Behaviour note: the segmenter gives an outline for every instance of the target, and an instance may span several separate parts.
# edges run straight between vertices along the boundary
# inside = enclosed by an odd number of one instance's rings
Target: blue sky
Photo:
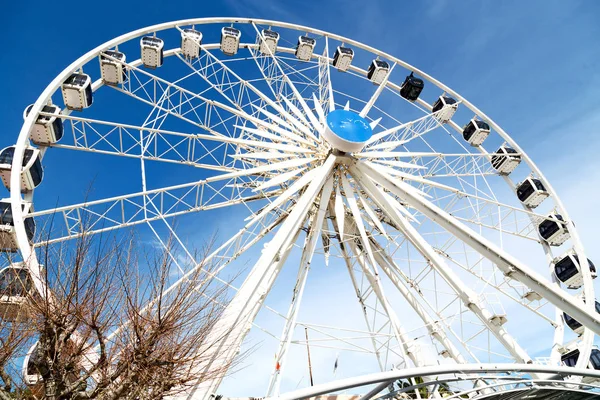
[[[22,111],[65,66],[92,48],[116,36],[141,27],[177,19],[213,16],[244,16],[285,21],[311,26],[355,39],[394,55],[427,72],[462,94],[496,121],[524,148],[554,186],[577,224],[591,259],[600,260],[596,230],[600,225],[600,215],[596,205],[600,190],[600,161],[597,156],[600,125],[600,48],[597,44],[600,36],[600,3],[593,1],[421,1],[262,1],[126,1],[106,11],[100,3],[30,1],[7,3],[0,17],[0,32],[7,45],[0,54],[3,95],[0,104],[4,112],[0,148],[14,143],[22,122]],[[208,222],[226,233],[231,215],[218,214]],[[57,191],[69,190],[69,182],[61,182],[55,177]],[[69,159],[73,165],[85,158]],[[315,293],[328,287],[316,287]]]

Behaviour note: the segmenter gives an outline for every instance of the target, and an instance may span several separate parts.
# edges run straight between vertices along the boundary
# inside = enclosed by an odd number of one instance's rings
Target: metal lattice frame
[[[503,312],[493,308],[509,300],[555,329],[550,362],[559,363],[564,333],[563,310],[586,327],[584,334],[577,340],[581,353],[574,375],[582,374],[590,354],[595,333],[600,333],[600,320],[591,301],[585,305],[561,288],[553,273],[549,280],[505,250],[503,240],[517,240],[540,245],[550,266],[554,256],[549,245],[538,235],[537,226],[547,216],[525,206],[513,205],[497,195],[492,181],[498,174],[490,162],[492,154],[482,146],[472,148],[461,141],[462,128],[453,120],[444,125],[423,98],[409,104],[423,116],[404,122],[376,104],[381,95],[400,99],[392,71],[402,69],[415,73],[489,124],[500,139],[514,148],[532,175],[543,181],[556,211],[564,217],[572,246],[581,261],[585,298],[594,298],[592,279],[578,233],[556,193],[529,157],[505,131],[463,97],[430,76],[403,61],[358,42],[312,28],[272,21],[225,18],[207,18],[172,22],[138,30],[109,41],[81,57],[59,74],[36,101],[19,134],[12,169],[18,171],[34,120],[67,77],[108,50],[148,34],[194,25],[238,24],[249,27],[257,42],[241,42],[240,51],[248,55],[225,59],[218,57],[219,43],[203,43],[201,57],[187,60],[177,48],[164,51],[166,59],[178,59],[188,73],[175,81],[142,67],[140,60],[126,63],[128,81],[111,89],[152,109],[143,122],[133,124],[64,113],[60,115],[71,134],[42,151],[64,150],[89,152],[140,160],[142,191],[34,212],[38,224],[54,221],[47,244],[73,239],[84,233],[93,234],[146,223],[163,244],[152,223],[163,222],[186,254],[193,259],[168,220],[204,210],[244,205],[251,216],[243,228],[210,257],[219,262],[219,272],[278,227],[277,231],[235,295],[214,335],[228,335],[222,349],[208,349],[215,359],[197,371],[227,362],[234,357],[303,230],[308,231],[301,248],[296,287],[287,313],[271,310],[284,321],[282,333],[269,333],[280,342],[267,394],[277,396],[289,346],[307,343],[292,339],[296,327],[307,327],[322,336],[309,342],[316,348],[336,340],[337,348],[375,354],[381,370],[387,369],[391,358],[397,358],[397,365],[423,367],[431,361],[411,338],[386,295],[391,289],[398,292],[421,323],[415,330],[427,335],[440,353],[458,363],[479,362],[481,354],[528,364],[532,359],[502,324]],[[367,325],[364,331],[317,325],[297,320],[311,261],[318,254],[335,257],[346,265]],[[337,42],[390,61],[390,73],[367,99],[334,88],[331,52]],[[351,156],[333,152],[321,137],[327,112],[351,106],[370,121],[375,133],[362,151]],[[260,54],[259,47],[264,38],[258,26],[269,26],[312,34],[325,44],[322,52],[315,51],[310,61],[300,64],[293,57],[294,49],[281,43],[275,53]],[[152,162],[182,165],[215,173],[210,177],[179,185],[147,189],[146,164]],[[19,248],[39,288],[42,284],[33,245],[28,242],[21,211],[20,174],[11,175],[11,202]],[[201,382],[188,397],[205,398],[217,389],[221,381]],[[169,117],[191,126],[189,133],[161,128]],[[247,80],[234,63],[248,60],[259,74]],[[366,80],[366,71],[352,64],[346,75],[360,83]],[[456,150],[445,151],[436,142],[435,134],[443,134]],[[465,277],[481,283],[487,293],[470,290]],[[185,88],[193,79],[207,87],[200,91]],[[524,295],[533,290],[542,298],[533,304]],[[483,336],[493,337],[496,344],[481,348]],[[516,185],[508,175],[501,176],[513,193]],[[530,367],[532,375],[546,371],[541,367]],[[100,79],[93,84],[94,92],[104,86]],[[24,200],[33,201],[33,192],[27,192]],[[371,348],[358,343],[368,337]],[[335,242],[340,252],[331,253]]]

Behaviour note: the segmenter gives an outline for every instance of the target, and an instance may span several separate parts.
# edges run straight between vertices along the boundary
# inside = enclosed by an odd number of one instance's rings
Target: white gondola
[[[465,125],[463,129],[463,138],[472,146],[477,146],[481,145],[490,134],[490,128],[488,124],[475,118],[473,118],[470,122]]]
[[[71,110],[81,110],[91,106],[93,101],[92,84],[91,78],[87,74],[79,73],[74,73],[62,84],[61,88],[63,100],[66,107]]]
[[[448,96],[442,95],[435,102],[432,107],[432,112],[436,114],[436,119],[442,123],[446,123],[450,121],[456,112],[458,108],[458,102],[453,98]]]
[[[127,71],[125,66],[126,56],[124,53],[114,50],[108,50],[100,54],[100,61],[101,77],[104,84],[115,86],[121,84],[127,80]]]
[[[200,56],[202,40],[202,33],[194,29],[184,29],[181,33],[181,50],[184,56],[189,59],[194,59]]]
[[[299,36],[296,48],[295,55],[299,60],[304,61],[309,61],[312,57],[316,43],[316,40],[307,36]]]
[[[39,341],[31,346],[28,352],[25,357],[23,364],[23,371],[22,369],[23,380],[27,385],[31,386],[36,385],[42,382],[42,377],[39,370],[44,368],[42,355],[38,348]]]
[[[563,313],[563,317],[565,322],[568,327],[576,333],[576,334],[581,335],[583,334],[585,329],[584,326],[572,317],[567,314],[568,313]],[[596,313],[600,313],[600,303],[596,301],[595,304],[595,309]]]
[[[27,318],[27,312],[23,306],[27,301],[29,296],[33,289],[33,283],[28,269],[21,263],[16,263],[0,270],[0,320],[12,322]]]
[[[570,346],[567,351],[561,356],[561,360],[564,366],[571,367],[575,367],[579,358],[580,351],[576,343],[575,345]],[[586,367],[589,369],[600,370],[600,351],[597,346],[593,346],[591,352],[589,361]],[[583,377],[582,382],[587,383],[598,381],[598,378],[592,377]]]
[[[558,214],[551,214],[543,221],[538,225],[538,230],[542,238],[549,244],[553,246],[558,246],[562,245],[565,241],[569,239],[570,235],[567,229],[566,225],[562,216]]]
[[[389,72],[389,64],[385,61],[377,59],[373,60],[368,69],[367,78],[372,82],[377,85],[381,84]]]
[[[517,196],[522,203],[531,208],[535,208],[546,199],[549,195],[544,186],[540,180],[530,177],[517,185]]]
[[[141,60],[144,66],[148,68],[154,69],[162,66],[164,58],[164,42],[162,39],[152,36],[145,36],[140,39],[141,53]]]
[[[517,151],[507,146],[502,146],[491,156],[491,161],[493,168],[497,170],[501,175],[508,175],[515,170],[521,161],[521,156],[517,152]]]
[[[261,54],[266,55],[271,54],[275,54],[280,36],[277,32],[270,30],[262,30],[262,33],[258,36],[257,40],[259,44],[259,50]],[[264,40],[261,39],[261,35],[264,39]]]
[[[39,340],[30,347],[23,361],[22,371],[23,381],[29,386],[34,386],[43,383],[43,375],[45,375],[48,367],[44,358],[44,354],[40,351]],[[74,383],[81,378],[81,372],[86,370],[90,371],[91,368],[98,363],[100,355],[98,351],[93,348],[89,348],[84,351],[78,364],[67,377],[67,383]],[[77,347],[71,340],[63,347],[63,351],[70,348],[76,351]],[[92,375],[93,379],[97,379],[97,376]]]
[[[554,272],[557,278],[562,282],[570,289],[579,289],[583,284],[583,274],[582,276],[578,255],[572,250],[570,250],[561,256],[556,258],[553,260],[554,268]],[[594,264],[588,259],[591,276],[595,279],[597,276],[597,272]]]
[[[5,252],[16,252],[18,248],[13,216],[12,212],[10,199],[2,199],[0,202],[0,251]],[[24,220],[26,234],[30,242],[32,242],[35,232],[35,222],[33,218],[26,216]],[[22,210],[24,215],[28,215],[32,210],[31,203],[22,203]]]
[[[338,46],[334,55],[333,62],[334,67],[338,69],[338,71],[346,72],[349,68],[353,60],[354,56],[354,51],[350,48]]]
[[[31,191],[40,184],[43,178],[43,168],[41,162],[40,152],[37,148],[29,147],[25,149],[22,163],[20,183],[21,187],[21,191]],[[0,152],[0,176],[5,186],[10,190],[10,183],[12,167],[16,146],[11,146],[4,149]]]
[[[220,47],[222,52],[227,55],[232,56],[238,53],[241,35],[241,31],[232,27],[223,27],[221,31],[221,36]]]
[[[31,141],[37,144],[42,145],[54,144],[62,138],[64,130],[62,119],[60,117],[61,109],[55,105],[44,105],[42,109],[42,113],[52,114],[50,115],[38,115],[38,116],[30,132],[30,136]],[[33,104],[24,109],[23,120],[27,117],[33,108]]]
[[[412,71],[405,79],[400,88],[400,95],[407,100],[413,102],[417,100],[424,87],[424,81],[419,78],[414,76]]]

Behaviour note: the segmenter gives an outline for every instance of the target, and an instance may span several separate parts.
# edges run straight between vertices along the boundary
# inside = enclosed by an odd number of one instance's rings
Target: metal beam
[[[381,173],[363,163],[358,163],[354,170],[359,170],[376,181],[394,194],[402,198],[411,206],[445,229],[491,261],[508,277],[519,281],[545,298],[555,306],[574,318],[597,334],[600,334],[600,315],[585,308],[582,302],[557,288],[545,278],[487,239],[458,221],[454,217],[421,196],[415,194],[412,186]]]

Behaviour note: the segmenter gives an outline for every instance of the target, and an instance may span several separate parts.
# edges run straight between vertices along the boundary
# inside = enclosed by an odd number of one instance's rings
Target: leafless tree
[[[191,271],[179,285],[170,288],[177,274],[170,246],[161,251],[146,252],[134,237],[109,237],[83,235],[75,244],[46,245],[37,251],[40,263],[44,265],[42,277],[46,288],[45,293],[30,293],[27,303],[28,317],[16,323],[2,322],[0,360],[0,374],[3,386],[0,390],[0,399],[41,398],[52,400],[75,399],[160,399],[187,388],[199,380],[193,371],[206,362],[206,349],[218,345],[221,339],[209,335],[218,320],[227,301],[226,285],[218,284],[211,278],[214,265],[206,260],[212,246],[208,245],[196,255],[197,265],[190,264],[183,267]],[[22,355],[35,339],[40,340],[29,358],[27,373],[39,377],[39,383],[26,390],[14,373],[3,368],[8,361]],[[231,365],[226,365],[218,370],[211,371],[203,377],[207,379],[225,374]]]

